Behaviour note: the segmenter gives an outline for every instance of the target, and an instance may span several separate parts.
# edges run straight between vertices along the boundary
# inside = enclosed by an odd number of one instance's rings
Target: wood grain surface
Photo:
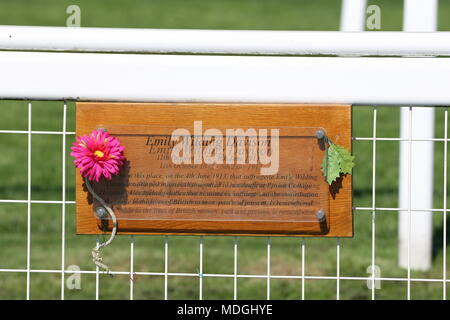
[[[191,128],[194,121],[202,120],[204,127],[224,128],[229,127],[305,127],[324,128],[328,137],[351,150],[351,106],[345,105],[257,104],[222,104],[190,103],[112,103],[78,102],[76,106],[76,132],[77,136],[89,133],[96,128],[119,128],[133,131],[133,127],[151,128],[150,126]],[[328,200],[327,222],[319,223],[303,222],[287,217],[284,221],[242,220],[196,220],[194,216],[184,219],[157,217],[150,220],[119,219],[118,234],[212,235],[293,236],[335,237],[353,237],[352,190],[352,175],[345,175],[324,192]],[[77,170],[76,181],[76,200],[77,234],[98,234],[107,233],[111,228],[110,221],[99,220],[94,216],[92,199],[87,192],[81,175]],[[138,163],[139,154],[146,155],[137,147],[126,146],[125,156]],[[134,168],[131,163],[130,175]]]

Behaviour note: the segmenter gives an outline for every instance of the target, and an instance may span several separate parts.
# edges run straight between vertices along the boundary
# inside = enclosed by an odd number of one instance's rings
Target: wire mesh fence
[[[399,107],[354,106],[353,111],[353,150],[357,164],[354,170],[354,238],[333,239],[281,237],[157,236],[121,236],[103,254],[111,267],[113,278],[94,268],[90,258],[90,251],[103,237],[75,235],[74,169],[68,154],[71,143],[74,139],[74,103],[61,101],[16,101],[6,100],[1,102],[4,117],[0,121],[0,139],[3,151],[0,195],[0,299],[74,299],[361,299],[446,299],[447,280],[447,169],[448,111],[446,107],[436,107],[436,123],[435,138],[399,137]],[[435,144],[434,183],[434,204],[432,208],[398,207],[399,144],[405,142],[412,148],[414,140]],[[430,211],[433,215],[433,252],[432,267],[425,271],[413,271],[410,265],[405,269],[398,266],[398,211],[406,211],[410,216],[416,212]],[[414,107],[408,107],[411,126]]]

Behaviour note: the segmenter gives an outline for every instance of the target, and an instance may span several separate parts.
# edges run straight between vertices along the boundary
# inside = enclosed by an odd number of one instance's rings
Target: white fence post
[[[405,141],[400,143],[399,207],[409,210],[399,212],[399,263],[401,267],[418,270],[426,270],[431,267],[432,251],[432,213],[428,211],[409,211],[420,209],[428,209],[433,207],[433,157],[434,143],[429,141],[414,141],[410,143]],[[404,17],[403,30],[409,32],[431,32],[436,30],[437,18],[437,0],[404,0]],[[426,107],[416,107],[412,109],[412,118],[410,124],[410,109],[404,106],[401,110],[401,138],[409,139],[411,134],[411,139],[429,139],[434,137],[434,108]],[[409,151],[410,144],[412,149]]]
[[[342,3],[341,15],[340,26],[340,31],[350,31],[354,32],[359,31],[364,31],[365,27],[365,16],[366,10],[367,0],[343,0]]]

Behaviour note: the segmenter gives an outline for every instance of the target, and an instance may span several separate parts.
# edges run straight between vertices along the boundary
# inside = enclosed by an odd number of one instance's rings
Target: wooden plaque
[[[76,135],[80,136],[101,128],[118,138],[125,147],[126,162],[118,176],[93,184],[93,188],[113,209],[118,219],[118,234],[192,234],[351,237],[353,233],[351,175],[343,176],[330,186],[325,181],[320,168],[326,147],[316,132],[321,131],[333,140],[351,150],[351,107],[337,105],[251,104],[137,103],[95,103],[83,102],[76,105]],[[77,234],[98,234],[110,231],[112,223],[109,219],[99,220],[94,213],[100,205],[87,191],[82,178],[78,171],[76,181]]]

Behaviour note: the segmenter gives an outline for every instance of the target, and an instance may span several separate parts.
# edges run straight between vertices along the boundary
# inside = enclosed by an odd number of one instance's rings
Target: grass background
[[[64,26],[67,16],[65,11],[68,5],[77,4],[81,7],[81,25],[86,27],[185,28],[287,30],[339,30],[340,0],[232,0],[222,1],[200,0],[183,1],[179,0],[152,1],[136,0],[1,0],[0,5],[0,25],[37,25]],[[43,269],[57,270],[61,268],[61,204],[33,204],[31,215],[31,267],[36,270]],[[61,200],[62,136],[34,135],[32,139],[32,200]],[[0,199],[27,199],[27,136],[19,134],[0,134],[1,155],[0,160]],[[0,269],[26,269],[27,204],[0,204]],[[371,262],[371,213],[359,211],[354,214],[355,238],[341,240],[341,276],[365,277]],[[378,212],[376,216],[376,263],[381,269],[381,277],[407,277],[406,270],[399,268],[397,261],[397,212]],[[398,173],[398,142],[377,142],[376,207],[397,207]],[[306,238],[305,274],[316,276],[336,276],[336,239],[316,239]],[[96,237],[75,235],[75,216],[74,205],[66,205],[66,229],[65,266],[76,264],[83,270],[93,270],[89,250],[95,245]],[[301,238],[271,238],[271,269],[273,275],[301,275]],[[354,206],[371,206],[372,143],[368,141],[356,141],[353,149],[358,161],[354,173]],[[204,237],[204,273],[233,274],[233,237]],[[169,237],[169,272],[197,272],[199,267],[199,237]],[[164,238],[157,236],[135,236],[135,271],[164,272]],[[239,241],[238,269],[240,274],[267,274],[266,238],[242,237]],[[32,130],[62,130],[63,112],[62,102],[33,102]],[[60,273],[30,273],[31,299],[60,299],[61,282]],[[27,103],[23,101],[0,101],[0,129],[27,130]],[[434,217],[433,267],[428,272],[412,272],[415,278],[436,279],[442,278],[443,267],[442,234],[443,216],[438,212]],[[130,236],[120,236],[103,253],[112,270],[127,271],[130,267]],[[0,299],[24,299],[26,295],[26,273],[0,272]],[[125,275],[112,277],[100,276],[100,299],[129,299],[129,277]],[[169,299],[198,299],[199,279],[194,277],[169,277]],[[369,1],[380,6],[382,14],[382,30],[401,30],[403,1],[399,0]],[[134,298],[139,299],[163,299],[164,278],[151,276],[139,276],[134,285]],[[399,137],[399,108],[378,107],[378,135],[384,137]],[[233,299],[233,279],[203,278],[203,298],[208,299]],[[305,299],[336,299],[336,280],[305,280]],[[271,297],[275,299],[299,299],[301,295],[301,280],[271,279]],[[353,112],[354,136],[367,137],[372,135],[373,107],[356,106]],[[265,299],[266,279],[238,279],[238,299]],[[435,145],[435,171],[434,208],[443,208],[443,144],[438,141]],[[370,299],[371,293],[364,280],[340,280],[340,299]],[[414,299],[442,299],[442,283],[424,282],[412,282],[410,296]],[[407,292],[406,282],[383,281],[376,293],[376,299],[405,299]],[[66,299],[95,299],[95,276],[82,274],[80,290],[65,290]],[[73,137],[69,136],[65,150],[67,157],[67,200],[74,200],[74,170],[68,153]],[[450,30],[450,0],[440,0],[439,30]],[[443,137],[443,109],[436,109],[436,137]],[[74,131],[74,102],[68,104],[68,131]]]

